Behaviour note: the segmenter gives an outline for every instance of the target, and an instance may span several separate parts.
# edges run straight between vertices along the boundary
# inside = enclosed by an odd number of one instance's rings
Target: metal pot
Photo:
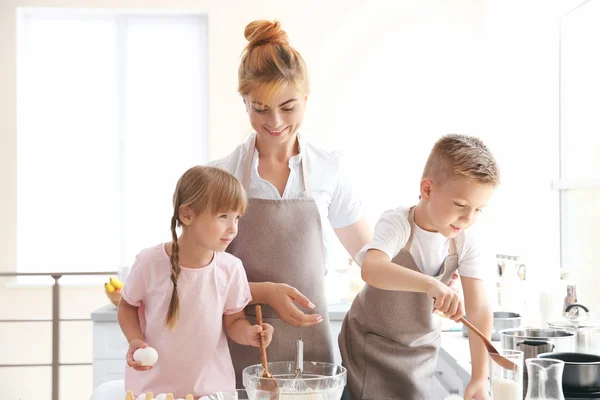
[[[573,352],[575,348],[575,333],[564,330],[551,329],[522,328],[524,329],[513,329],[503,330],[500,332],[502,348],[513,350],[520,350],[524,352],[524,359],[534,358],[543,353],[555,351],[562,352]]]
[[[500,331],[507,329],[518,328],[521,324],[522,318],[520,314],[512,312],[493,312],[493,326],[491,338],[492,341],[500,341]],[[464,324],[462,330],[464,337],[468,337],[468,329]]]
[[[565,310],[567,316],[572,315],[571,317],[567,317],[560,321],[550,322],[548,324],[550,328],[572,331],[576,333],[576,345],[575,352],[600,355],[600,321],[593,320],[589,318],[589,309],[583,305],[575,303],[568,306]]]
[[[600,356],[596,355],[580,353],[545,353],[538,356],[541,358],[549,358],[561,360],[565,362],[562,380],[563,390],[567,392],[600,391]]]

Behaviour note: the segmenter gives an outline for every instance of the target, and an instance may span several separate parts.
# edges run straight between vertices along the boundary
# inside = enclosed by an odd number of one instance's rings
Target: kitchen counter
[[[467,383],[470,381],[471,373],[471,363],[469,343],[468,338],[463,337],[461,332],[442,332],[442,342],[439,356],[458,376],[462,381]],[[500,342],[493,342],[496,348],[496,344]]]
[[[108,304],[93,312],[92,311],[91,317],[92,321],[101,322],[117,322],[117,314],[116,316],[117,307],[111,304]],[[329,317],[331,321],[342,321],[351,304],[336,304],[329,306]]]

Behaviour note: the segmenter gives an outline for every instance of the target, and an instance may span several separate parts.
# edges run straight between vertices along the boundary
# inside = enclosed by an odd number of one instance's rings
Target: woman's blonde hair
[[[266,101],[272,98],[286,84],[295,88],[305,95],[309,94],[309,82],[306,64],[301,55],[289,44],[286,32],[282,30],[278,21],[257,20],[250,23],[246,26],[244,34],[248,42],[244,50],[238,72],[238,92],[243,96],[251,94]]]
[[[179,317],[179,300],[177,290],[177,282],[180,271],[178,238],[176,228],[182,225],[180,217],[181,207],[186,206],[196,215],[208,212],[213,215],[223,212],[235,211],[244,214],[246,209],[247,203],[246,193],[240,182],[231,174],[221,169],[207,166],[196,166],[187,170],[179,179],[173,196],[173,204],[174,210],[171,222],[171,229],[173,244],[170,258],[171,266],[171,279],[173,283],[173,290],[167,314],[165,320],[165,324],[169,329],[174,329]]]
[[[491,152],[479,138],[471,136],[455,134],[448,134],[439,139],[433,147],[426,163],[423,173],[422,178],[428,178],[436,180],[448,180],[456,178],[463,178],[485,184],[490,184],[496,186],[500,184],[500,175],[499,168],[495,159]]]

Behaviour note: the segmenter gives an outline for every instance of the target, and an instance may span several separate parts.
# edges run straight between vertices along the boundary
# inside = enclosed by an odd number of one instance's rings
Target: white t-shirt
[[[369,249],[375,249],[385,252],[392,260],[406,244],[410,235],[410,224],[408,220],[409,208],[399,207],[383,213],[375,227],[373,242],[363,247],[356,257],[356,262],[361,266],[366,253]],[[427,274],[431,276],[436,275],[449,252],[449,240],[438,232],[427,232],[416,225],[410,252],[418,266]],[[486,279],[491,275],[486,265],[488,259],[483,255],[474,239],[474,235],[467,229],[459,233],[455,238],[459,263],[458,272],[461,276],[479,279]]]
[[[326,229],[324,221],[328,220],[332,228],[342,228],[353,224],[359,220],[363,214],[362,205],[345,174],[342,163],[342,158],[340,152],[328,152],[320,149],[303,140],[299,133],[300,154],[290,158],[289,162],[290,174],[282,197],[274,185],[260,177],[258,170],[259,157],[256,148],[253,157],[248,192],[248,198],[273,199],[284,199],[306,197],[303,181],[301,162],[304,156],[307,160],[308,182],[320,214],[323,230],[323,238],[326,251],[329,245],[333,243],[337,238],[331,229]],[[244,174],[244,160],[253,139],[256,133],[252,133],[245,142],[237,147],[234,151],[224,158],[210,162],[209,165],[223,169],[231,173],[242,182]],[[327,265],[335,261],[327,259]]]

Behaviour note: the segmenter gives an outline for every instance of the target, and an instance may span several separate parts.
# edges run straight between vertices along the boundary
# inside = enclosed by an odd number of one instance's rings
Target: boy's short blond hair
[[[490,151],[479,138],[471,136],[455,134],[448,134],[439,139],[433,147],[426,163],[423,173],[422,178],[429,178],[433,180],[440,180],[444,181],[456,178],[463,178],[485,184],[499,185],[500,181],[499,169],[495,159]]]

